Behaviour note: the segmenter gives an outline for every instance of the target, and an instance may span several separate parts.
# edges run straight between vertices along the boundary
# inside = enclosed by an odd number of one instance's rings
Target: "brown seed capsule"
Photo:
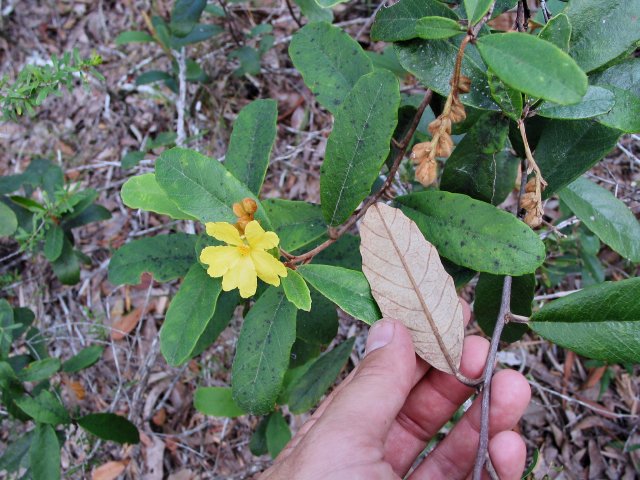
[[[455,123],[463,121],[466,117],[466,112],[463,104],[455,96],[454,98],[451,107],[450,117],[451,121]]]
[[[536,190],[536,179],[537,178],[533,177],[528,180],[526,185],[525,188],[525,192],[529,193],[537,191]]]
[[[438,137],[436,149],[436,156],[439,157],[445,158],[450,156],[452,152],[454,144],[452,139],[449,134],[443,134]]]
[[[461,93],[469,93],[471,86],[471,79],[468,77],[464,75],[460,75],[459,81],[458,84],[458,92]]]
[[[424,161],[416,170],[415,177],[421,184],[425,186],[429,186],[435,182],[437,178],[437,163],[433,160],[429,159]]]
[[[520,206],[523,210],[529,211],[533,209],[538,205],[539,201],[536,197],[535,192],[530,192],[522,195]]]
[[[542,224],[542,215],[536,207],[526,213],[524,218],[524,222],[532,228],[536,228]]]
[[[429,156],[433,148],[431,142],[424,142],[416,144],[412,149],[410,157],[414,163],[421,163],[423,159]]]

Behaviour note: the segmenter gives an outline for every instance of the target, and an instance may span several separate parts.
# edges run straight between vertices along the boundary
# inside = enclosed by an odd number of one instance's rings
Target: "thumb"
[[[356,370],[355,374],[349,383],[339,391],[322,416],[321,422],[343,428],[347,424],[352,429],[368,432],[378,438],[384,438],[394,419],[402,407],[412,387],[416,362],[413,344],[409,333],[405,326],[396,320],[384,319],[374,323],[369,332],[365,357]]]

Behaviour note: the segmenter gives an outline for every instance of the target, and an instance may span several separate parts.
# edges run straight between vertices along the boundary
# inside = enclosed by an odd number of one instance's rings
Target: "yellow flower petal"
[[[231,224],[227,222],[210,222],[205,224],[206,228],[206,233],[211,236],[230,245],[240,246],[244,244],[237,229]]]
[[[282,262],[281,262],[265,251],[257,249],[253,249],[251,252],[251,257],[253,261],[258,277],[266,283],[276,286],[280,286],[280,277],[286,277],[287,273],[286,269]]]
[[[279,238],[275,232],[265,232],[265,231],[256,220],[249,222],[245,228],[245,237],[252,248],[267,250],[276,247],[279,242]]]
[[[255,268],[252,260],[250,256],[241,255],[239,259],[232,268],[231,267],[223,277],[222,285],[223,291],[229,291],[238,287],[241,297],[246,298],[250,297],[255,294],[257,287],[257,277]]]
[[[210,246],[203,249],[200,255],[200,261],[209,266],[207,273],[214,278],[222,276],[239,261],[242,256],[237,247],[229,246]]]

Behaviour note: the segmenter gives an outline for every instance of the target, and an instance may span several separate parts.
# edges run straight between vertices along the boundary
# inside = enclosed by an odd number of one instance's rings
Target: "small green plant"
[[[24,434],[18,427],[8,440],[9,445],[0,458],[0,471],[4,471],[8,478],[25,478],[25,474],[36,480],[55,480],[60,478],[60,451],[65,441],[65,430],[74,425],[101,439],[123,443],[133,444],[139,442],[139,433],[135,426],[123,417],[112,413],[95,413],[80,415],[66,407],[61,399],[58,379],[63,375],[72,375],[96,363],[101,357],[104,349],[98,345],[88,347],[65,361],[49,356],[46,347],[46,340],[39,329],[33,325],[35,314],[28,308],[14,308],[4,299],[0,299],[0,380],[1,402],[12,420],[34,426]]]
[[[72,90],[79,79],[82,84],[86,86],[88,82],[87,75],[91,75],[104,82],[104,76],[94,68],[102,63],[101,56],[94,54],[86,59],[81,58],[78,50],[74,49],[72,53],[67,52],[61,57],[52,54],[51,64],[43,65],[26,65],[20,72],[14,82],[10,83],[9,77],[5,75],[0,81],[0,106],[5,120],[16,120],[26,112],[30,116],[35,115],[35,108],[51,95],[61,96],[64,88]]]
[[[45,159],[36,158],[32,160],[24,173],[0,177],[0,236],[12,236],[18,241],[21,251],[28,251],[32,253],[42,253],[51,264],[54,272],[63,284],[76,284],[80,279],[80,263],[90,263],[89,259],[80,251],[74,248],[73,229],[98,221],[109,219],[111,215],[107,209],[95,203],[98,193],[93,189],[80,189],[78,185],[66,183],[62,169]],[[22,190],[22,195],[15,194],[18,190]]]

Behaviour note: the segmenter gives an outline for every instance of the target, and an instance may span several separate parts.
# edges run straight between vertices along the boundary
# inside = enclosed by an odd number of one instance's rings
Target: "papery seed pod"
[[[542,224],[542,215],[537,208],[528,211],[524,218],[524,222],[532,228],[536,228]]]
[[[452,122],[450,118],[448,117],[442,117],[441,120],[440,132],[446,132],[447,134],[451,134]]]
[[[540,200],[536,196],[535,192],[530,192],[522,195],[520,206],[523,210],[529,211],[535,208],[538,204]]]
[[[525,192],[529,193],[537,191],[536,190],[536,179],[537,178],[533,177],[528,180],[526,185],[525,188]]]
[[[452,139],[449,134],[442,134],[438,139],[436,149],[436,156],[445,158],[450,156],[452,152],[454,144]]]
[[[416,170],[415,176],[418,181],[424,186],[429,186],[435,182],[437,178],[437,163],[433,160],[430,159],[423,162]]]
[[[428,129],[431,135],[435,137],[436,134],[440,129],[442,122],[441,117],[438,117],[433,121],[429,124]]]
[[[433,148],[431,142],[423,142],[417,144],[412,148],[412,152],[410,157],[414,163],[420,163],[423,158],[428,157],[431,152]]]
[[[455,123],[463,121],[466,117],[466,112],[463,104],[462,104],[456,96],[452,102],[450,116],[451,121]]]
[[[458,92],[461,93],[469,93],[471,86],[471,80],[470,78],[466,76],[461,74],[459,78],[458,87]]]

